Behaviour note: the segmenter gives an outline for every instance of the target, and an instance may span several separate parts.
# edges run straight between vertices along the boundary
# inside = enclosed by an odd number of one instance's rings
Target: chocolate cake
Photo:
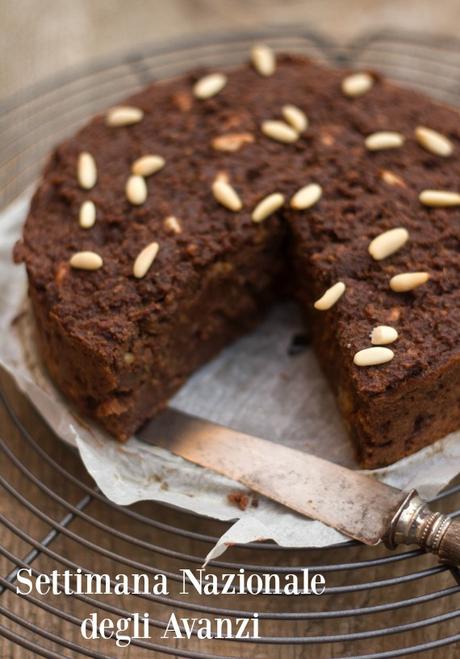
[[[21,242],[16,245],[15,259],[26,264],[41,354],[52,378],[81,411],[96,419],[112,434],[123,441],[163,407],[189,374],[238,336],[256,326],[267,307],[282,293],[295,297],[304,311],[318,358],[337,395],[338,404],[365,467],[378,467],[411,453],[460,427],[460,157],[460,119],[457,111],[439,105],[412,90],[404,90],[369,72],[355,74],[323,68],[300,56],[274,55],[264,46],[252,52],[252,62],[234,71],[196,71],[176,80],[154,84],[107,113],[97,117],[54,151],[33,199]]]

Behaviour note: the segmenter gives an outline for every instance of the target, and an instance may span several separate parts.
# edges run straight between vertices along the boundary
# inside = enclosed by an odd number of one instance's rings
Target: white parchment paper
[[[77,447],[88,471],[105,495],[118,504],[127,505],[140,500],[155,500],[233,523],[206,558],[215,558],[233,543],[244,543],[260,539],[272,539],[281,545],[295,547],[319,547],[341,542],[344,536],[319,522],[309,520],[263,497],[258,497],[258,507],[250,505],[243,511],[228,499],[229,494],[245,491],[243,486],[133,437],[125,444],[119,444],[86,420],[81,420],[48,379],[35,352],[32,320],[26,298],[26,280],[24,267],[12,265],[11,252],[27,210],[28,197],[23,197],[0,215],[0,364],[10,372],[23,392],[29,397],[59,437]],[[288,356],[287,349],[294,333],[302,331],[302,326],[293,305],[277,306],[256,332],[241,339],[193,376],[171,402],[172,406],[195,415],[356,468],[353,450],[343,428],[330,391],[310,349],[298,356]],[[373,472],[378,479],[401,488],[417,487],[422,496],[431,497],[450,482],[460,471],[460,432],[456,432],[429,447],[387,468]]]

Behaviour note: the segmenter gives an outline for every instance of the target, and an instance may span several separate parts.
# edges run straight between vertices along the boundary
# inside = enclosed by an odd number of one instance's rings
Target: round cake
[[[14,259],[26,264],[40,352],[52,379],[83,413],[92,417],[117,438],[126,439],[161,408],[191,373],[239,335],[256,326],[266,310],[279,296],[293,296],[304,311],[318,358],[337,395],[338,404],[364,467],[383,466],[424,446],[460,427],[460,120],[456,110],[441,106],[413,91],[401,89],[372,72],[353,73],[326,69],[300,56],[274,55],[266,46],[256,46],[247,64],[235,70],[199,70],[172,81],[156,83],[96,118],[53,152],[34,197]]]

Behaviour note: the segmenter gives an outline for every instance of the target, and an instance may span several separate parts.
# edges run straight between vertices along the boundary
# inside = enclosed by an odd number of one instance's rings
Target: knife
[[[401,544],[415,544],[439,556],[441,560],[454,565],[460,565],[460,522],[438,512],[432,512],[415,490],[405,491],[386,485],[371,477],[309,454],[256,437],[169,408],[141,430],[139,438],[151,444],[164,448],[181,457],[239,482],[251,489],[301,514],[322,522],[367,545],[375,545],[382,541],[390,550]]]

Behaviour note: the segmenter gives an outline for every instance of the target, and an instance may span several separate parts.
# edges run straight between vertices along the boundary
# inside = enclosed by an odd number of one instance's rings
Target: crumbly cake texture
[[[436,104],[416,92],[401,89],[373,74],[365,93],[356,96],[343,93],[344,72],[326,69],[300,57],[281,55],[272,75],[260,75],[251,64],[225,74],[227,83],[210,98],[197,98],[192,89],[207,71],[198,71],[170,82],[155,83],[123,104],[143,110],[141,122],[110,127],[102,114],[54,151],[32,202],[21,242],[15,247],[15,259],[26,263],[41,355],[53,379],[82,412],[93,417],[118,439],[125,439],[163,407],[187,376],[235,337],[255,326],[280,289],[289,290],[305,312],[318,358],[337,395],[338,403],[364,467],[384,466],[460,428],[460,208],[422,205],[418,194],[427,189],[458,191],[460,178],[460,123],[457,111]],[[396,328],[399,338],[389,346],[395,357],[386,363],[360,367],[353,362],[356,352],[371,346],[370,332],[379,324]],[[264,121],[283,121],[282,107],[287,103],[303,110],[309,125],[291,142],[278,142],[261,129]],[[126,186],[133,162],[147,154],[159,154],[166,164],[145,180],[146,200],[131,203]],[[379,233],[404,226],[410,238],[399,250],[378,262],[369,255],[369,244]],[[441,132],[454,145],[453,154],[445,158],[424,148],[414,134],[419,125]],[[405,293],[393,291],[388,283],[394,274],[427,271],[429,281]],[[89,152],[96,162],[97,180],[93,188],[83,190],[76,175],[80,153]],[[396,131],[404,137],[401,147],[373,150],[366,147],[365,138],[378,131]],[[232,211],[215,198],[212,189],[215,179],[229,183],[242,202],[242,210]],[[322,187],[321,197],[309,208],[298,210],[289,205],[295,192],[312,182]],[[143,278],[133,276],[133,265],[140,251],[155,240],[159,250]],[[261,221],[252,220],[253,210],[264,197],[281,192],[285,203]],[[103,266],[92,271],[70,267],[72,255],[88,249],[102,257]],[[340,280],[346,290],[328,310],[316,310],[313,303]],[[80,206],[89,199],[96,207],[96,220],[89,229],[79,226]]]

